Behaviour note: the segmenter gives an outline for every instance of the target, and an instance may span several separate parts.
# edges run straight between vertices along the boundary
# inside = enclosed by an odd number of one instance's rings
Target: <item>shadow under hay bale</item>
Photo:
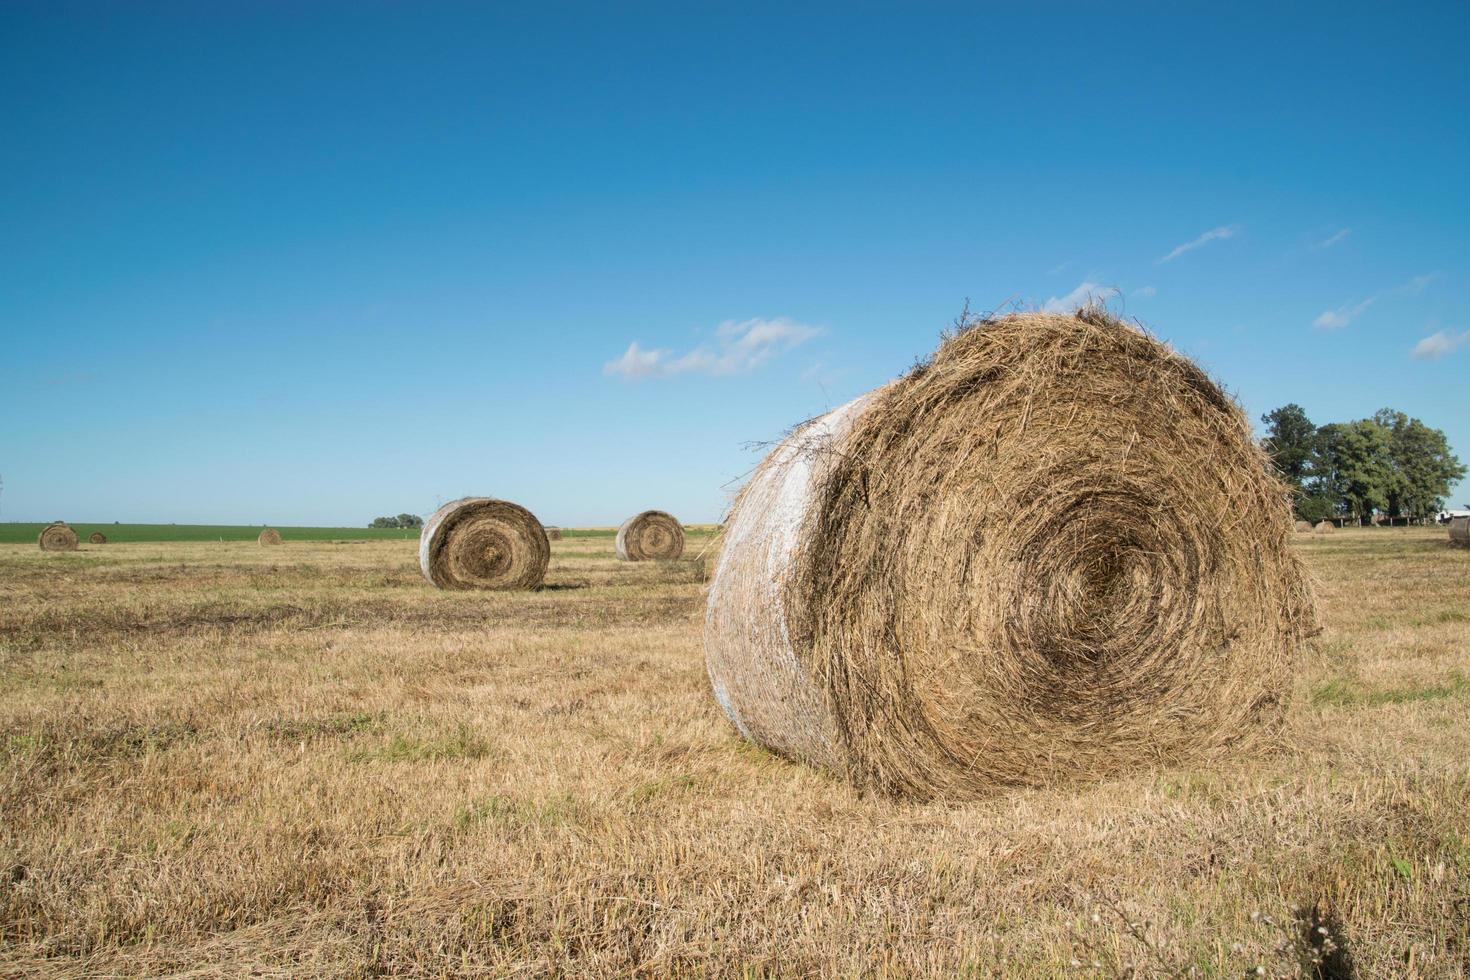
[[[257,540],[260,545],[269,546],[281,545],[283,543],[281,535],[276,529],[271,528],[267,528],[260,533]]]
[[[529,510],[511,502],[485,497],[467,497],[443,505],[425,522],[420,539],[420,567],[427,581],[441,589],[537,589],[543,584],[549,562],[550,546],[545,529]]]
[[[970,325],[945,340],[930,362],[798,429],[767,456],[733,505],[709,596],[704,641],[713,694],[743,735],[781,754],[842,771],[857,785],[917,798],[977,796],[998,784],[1046,784],[1201,756],[1262,737],[1281,717],[1297,648],[1316,625],[1313,603],[1289,541],[1293,526],[1287,498],[1238,407],[1196,365],[1137,330],[1096,309],[1071,314],[1016,314]]]
[[[88,541],[92,544],[106,544],[108,539],[102,532],[92,532],[89,536]]]
[[[630,517],[619,527],[615,540],[615,550],[618,558],[625,561],[670,560],[679,558],[683,553],[685,538],[683,529],[675,517],[665,512],[650,509]]]
[[[64,522],[53,522],[41,531],[38,537],[38,544],[41,550],[58,552],[77,550],[79,542],[78,535]]]

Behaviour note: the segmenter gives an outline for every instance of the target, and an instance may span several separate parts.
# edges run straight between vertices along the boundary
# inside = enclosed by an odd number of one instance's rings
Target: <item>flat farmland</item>
[[[1373,529],[1297,537],[1320,596],[1324,630],[1301,662],[1288,726],[1273,751],[1215,766],[1141,772],[1100,783],[997,793],[981,803],[917,805],[855,793],[837,778],[781,759],[739,740],[708,693],[700,649],[704,586],[697,562],[621,564],[607,532],[555,541],[546,589],[533,593],[442,593],[425,584],[415,565],[416,538],[338,543],[292,539],[277,549],[232,540],[86,544],[87,524],[80,551],[46,555],[33,542],[0,545],[0,974],[25,976],[208,975],[1218,976],[1449,977],[1470,973],[1470,553],[1450,548],[1442,529]],[[711,538],[695,533],[684,554],[696,557]]]

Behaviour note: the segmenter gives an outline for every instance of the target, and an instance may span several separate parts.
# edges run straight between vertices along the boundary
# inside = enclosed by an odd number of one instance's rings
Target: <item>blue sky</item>
[[[510,497],[553,524],[608,524],[649,506],[714,521],[764,441],[907,368],[963,306],[1060,303],[1093,291],[1206,365],[1253,415],[1295,400],[1320,424],[1396,407],[1447,431],[1461,458],[1470,458],[1470,318],[1460,297],[1470,279],[1470,7],[1271,4],[1192,13],[1184,5],[566,4],[71,5],[45,2],[0,8],[0,519],[354,524],[472,493]]]

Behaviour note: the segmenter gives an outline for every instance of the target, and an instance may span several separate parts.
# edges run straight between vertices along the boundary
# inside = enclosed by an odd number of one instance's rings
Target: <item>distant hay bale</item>
[[[615,540],[615,550],[618,558],[625,561],[666,560],[678,559],[682,554],[684,546],[684,531],[676,518],[666,512],[649,510],[630,517],[619,527]]]
[[[1313,528],[1315,533],[1322,534],[1334,533],[1337,529],[1335,524],[1331,521],[1323,520],[1316,524]]]
[[[467,497],[443,505],[425,522],[420,539],[420,566],[428,582],[442,589],[536,589],[542,585],[549,564],[550,548],[546,531],[530,510],[514,503],[487,497]]]
[[[554,527],[546,527],[545,532],[548,540],[562,540],[562,532],[560,528]]]
[[[1464,546],[1470,546],[1470,517],[1453,517],[1449,524],[1449,536],[1452,543]]]
[[[107,544],[107,538],[105,534],[99,531],[90,533],[88,540],[90,544]]]
[[[740,733],[778,753],[843,772],[857,785],[915,798],[972,798],[999,784],[1038,785],[1204,756],[1262,739],[1282,714],[1299,645],[1315,628],[1315,609],[1294,549],[1289,502],[1240,409],[1194,363],[1096,308],[1070,315],[1029,312],[982,321],[947,338],[929,363],[799,428],[768,454],[735,502],[726,524],[706,610],[705,657],[714,695]]]
[[[267,528],[260,533],[257,540],[260,545],[273,546],[282,544],[282,538],[280,534],[276,529],[271,528]]]
[[[41,531],[38,537],[38,543],[41,550],[46,551],[71,551],[77,549],[79,542],[78,535],[64,522],[57,521],[49,525]]]
[[[1294,525],[1295,531],[1304,533],[1313,531],[1313,525],[1310,521],[1302,520],[1297,520]]]

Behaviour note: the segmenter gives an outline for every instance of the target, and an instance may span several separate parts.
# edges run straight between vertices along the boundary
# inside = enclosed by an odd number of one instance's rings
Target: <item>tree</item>
[[[1387,511],[1390,515],[1423,518],[1440,510],[1452,484],[1466,475],[1466,468],[1451,451],[1443,430],[1431,428],[1419,420],[1389,409],[1377,412],[1372,420],[1389,432],[1388,451],[1394,475],[1388,489]]]
[[[409,529],[421,528],[424,522],[423,518],[417,515],[403,513],[396,518],[398,527]]]
[[[384,516],[376,518],[369,525],[370,528],[396,528],[400,526],[398,518]]]
[[[1280,474],[1299,495],[1303,491],[1317,440],[1317,428],[1310,420],[1301,406],[1291,403],[1260,416],[1267,432],[1262,444]]]
[[[1389,451],[1390,431],[1374,419],[1367,419],[1346,423],[1331,423],[1320,428],[1311,466],[1312,493],[1339,501],[1341,510],[1362,522],[1376,510],[1385,508],[1396,478]]]

